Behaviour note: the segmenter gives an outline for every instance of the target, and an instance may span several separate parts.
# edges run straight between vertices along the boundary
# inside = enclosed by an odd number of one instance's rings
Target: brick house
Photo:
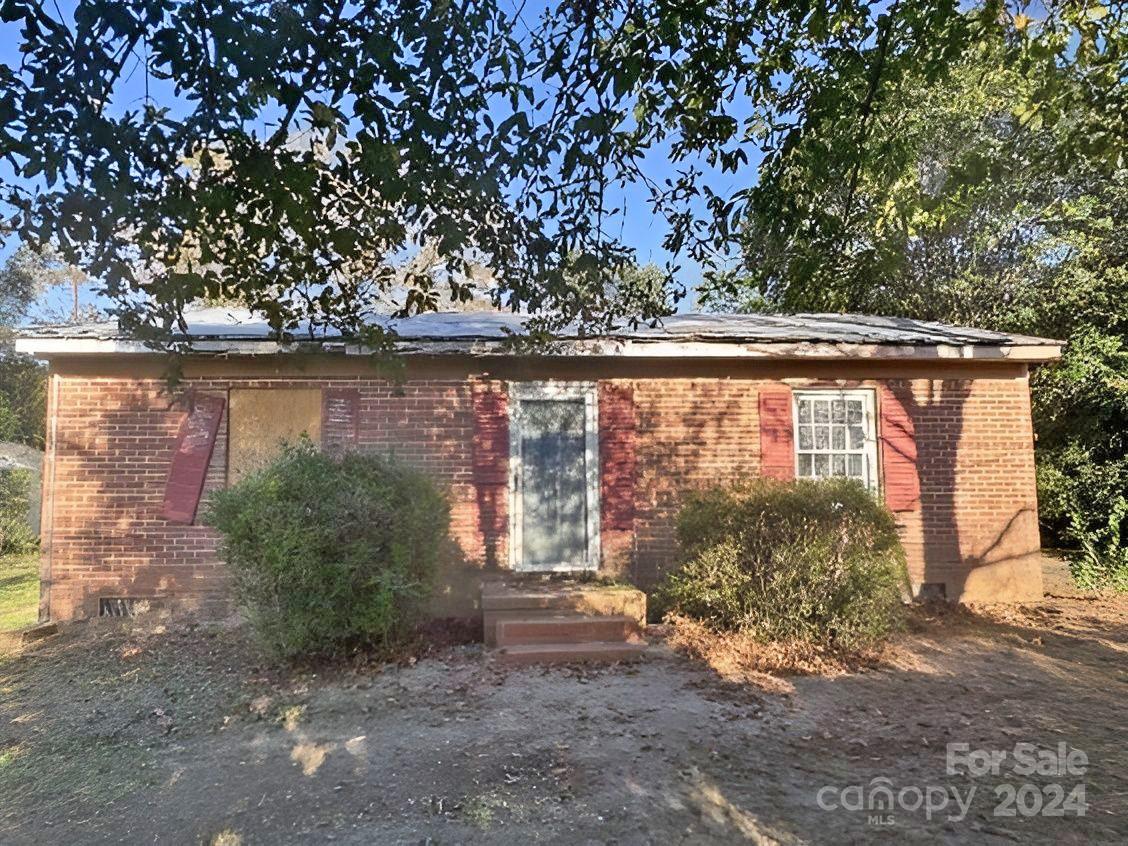
[[[915,591],[966,601],[1036,599],[1042,593],[1028,368],[1059,356],[1060,342],[897,319],[840,315],[757,316],[678,315],[657,328],[642,327],[599,338],[567,338],[537,354],[517,354],[504,342],[506,329],[519,329],[518,316],[494,313],[423,315],[396,322],[404,369],[386,379],[363,352],[327,336],[312,345],[279,345],[250,316],[209,309],[192,315],[182,381],[174,394],[165,387],[165,359],[106,324],[30,329],[17,348],[49,361],[48,437],[44,476],[41,616],[61,620],[111,613],[119,600],[142,599],[213,613],[226,606],[225,578],[214,532],[196,522],[197,505],[209,491],[229,483],[274,454],[280,442],[305,433],[331,450],[382,450],[423,468],[450,489],[456,557],[444,576],[441,613],[472,613],[484,575],[596,570],[648,587],[675,559],[673,524],[680,496],[687,489],[758,474],[782,478],[837,474],[855,477],[884,499],[898,518]]]

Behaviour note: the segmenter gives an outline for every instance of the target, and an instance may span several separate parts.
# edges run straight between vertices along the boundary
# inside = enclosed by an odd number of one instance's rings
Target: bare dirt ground
[[[1128,598],[1052,598],[1031,607],[915,613],[913,625],[878,667],[847,674],[733,682],[731,671],[677,654],[658,637],[647,662],[631,667],[505,670],[475,646],[451,647],[409,666],[281,673],[263,667],[241,630],[144,621],[74,625],[55,637],[0,657],[0,843],[24,843],[530,843],[1128,843]],[[1085,816],[996,815],[1000,785],[1028,783],[1024,808],[1046,807],[1052,784],[1085,785]],[[1087,754],[1083,774],[1014,775],[1013,750],[1022,741],[1055,751],[1060,742]],[[1008,752],[998,775],[946,774],[946,744],[963,742],[971,749]],[[914,805],[914,789],[966,793],[975,787],[969,811],[960,819],[955,801],[934,812]],[[854,789],[866,797],[882,777],[901,798],[890,812],[851,810]]]

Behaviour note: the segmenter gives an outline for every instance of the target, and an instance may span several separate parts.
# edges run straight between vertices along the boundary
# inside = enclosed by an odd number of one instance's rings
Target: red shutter
[[[509,443],[507,395],[500,386],[488,383],[475,383],[473,387],[473,406],[475,421],[473,444],[473,467],[474,481],[478,484],[508,486]]]
[[[793,442],[792,394],[789,388],[760,391],[759,398],[760,455],[760,472],[762,476],[782,480],[793,480],[795,475],[795,458]]]
[[[487,567],[498,567],[509,558],[503,551],[503,543],[507,537],[508,505],[509,439],[508,398],[501,383],[473,382],[472,387],[472,404],[474,419],[474,428],[472,444],[472,475],[477,506],[478,531],[484,548]]]
[[[599,397],[599,433],[601,500],[601,530],[633,531],[636,510],[635,501],[636,475],[636,421],[632,386],[601,382]]]
[[[194,395],[191,400],[190,409],[180,427],[168,474],[161,516],[172,522],[189,524],[193,522],[203,488],[226,401],[223,397],[212,395]]]
[[[356,449],[358,438],[360,396],[358,388],[334,388],[322,390],[322,415],[321,428],[323,449],[328,453],[336,455]]]
[[[889,509],[896,512],[917,510],[920,503],[920,492],[914,424],[911,416],[905,405],[888,385],[882,385],[880,400],[880,438],[882,453],[884,500]]]

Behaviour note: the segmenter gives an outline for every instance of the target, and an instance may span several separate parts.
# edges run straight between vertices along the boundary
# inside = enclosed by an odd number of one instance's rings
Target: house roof
[[[581,336],[568,328],[556,334],[556,342],[545,354],[662,357],[905,358],[975,358],[1044,361],[1059,357],[1062,341],[901,318],[843,314],[726,314],[688,313],[667,317],[657,325],[623,326],[601,336]],[[506,339],[521,332],[527,317],[509,312],[437,312],[397,319],[381,318],[377,323],[396,332],[398,351],[408,354],[463,354],[490,355],[514,354]],[[174,338],[199,353],[266,354],[283,352],[314,342],[331,352],[366,353],[331,329],[319,329],[311,335],[306,327],[299,327],[290,343],[271,338],[268,323],[243,309],[209,308],[186,311],[187,332]],[[125,335],[113,320],[80,324],[30,326],[22,331],[16,345],[20,351],[46,358],[63,355],[152,353],[152,348]]]

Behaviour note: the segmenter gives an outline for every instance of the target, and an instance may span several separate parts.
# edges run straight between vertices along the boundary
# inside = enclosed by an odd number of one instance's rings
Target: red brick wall
[[[99,596],[175,598],[178,603],[210,613],[224,611],[227,599],[215,534],[203,525],[174,525],[160,517],[168,468],[184,409],[162,392],[162,381],[62,377],[60,381],[56,428],[53,515],[44,550],[50,565],[50,614],[57,619],[97,615]],[[452,502],[452,534],[458,544],[456,555],[474,563],[483,560],[487,542],[505,547],[505,516],[484,536],[472,474],[471,451],[475,426],[468,381],[422,381],[398,386],[375,380],[317,381],[324,388],[359,388],[358,447],[387,452],[430,473],[449,488]],[[201,391],[310,385],[306,380],[191,380],[185,385]],[[226,482],[226,424],[222,420],[203,495]]]
[[[677,552],[673,530],[683,491],[723,483],[759,472],[760,446],[758,403],[759,388],[771,384],[752,380],[638,380],[634,393],[638,422],[637,445],[639,476],[633,577],[642,585],[650,585],[674,562]]]
[[[915,379],[852,381],[843,388],[893,386],[915,422],[921,497],[918,507],[897,514],[914,589],[923,583],[943,584],[947,597],[966,601],[1019,600],[1042,596],[1033,447],[1028,384],[1025,378],[945,380]],[[675,524],[679,499],[685,489],[730,481],[760,473],[758,391],[778,389],[779,381],[695,380],[648,380],[635,383],[640,473],[633,576],[641,584],[650,585],[676,560]],[[816,380],[788,379],[793,388],[829,386]]]
[[[601,509],[600,535],[601,545],[601,570],[616,576],[630,575],[636,526],[638,477],[638,422],[632,384],[607,380],[600,383],[598,402],[599,436],[599,462]]]
[[[44,535],[44,550],[50,574],[43,587],[49,594],[51,618],[60,619],[98,615],[98,597],[178,597],[188,604],[211,612],[224,597],[223,570],[216,557],[216,537],[207,529],[170,523],[161,514],[169,463],[184,412],[161,393],[160,381],[59,378],[53,431],[52,502]],[[204,492],[224,484],[226,460],[226,419],[221,422]]]
[[[913,418],[918,456],[921,505],[914,511],[898,515],[913,580],[946,584],[947,597],[973,601],[1038,599],[1042,594],[1033,440],[1028,383],[1025,378],[1008,380],[893,380],[889,383]]]
[[[168,466],[183,410],[162,393],[162,379],[104,378],[63,370],[57,377],[57,418],[54,422],[52,488],[43,540],[51,617],[58,619],[96,615],[100,596],[154,597],[214,613],[227,606],[224,579],[213,533],[204,527],[173,525],[159,516]],[[912,417],[917,439],[921,507],[899,515],[914,582],[943,583],[950,599],[1019,599],[1041,594],[1028,386],[1024,372],[1014,368],[996,377],[940,381],[922,377],[841,382],[842,387],[887,385],[898,393]],[[737,378],[671,378],[636,364],[636,371],[601,383],[601,399],[615,399],[602,413],[601,464],[614,501],[605,509],[603,551],[609,569],[627,573],[647,587],[676,559],[673,524],[683,491],[759,473],[759,391],[817,384],[813,378],[792,376],[800,368]],[[507,567],[507,500],[496,480],[481,484],[483,430],[475,391],[504,391],[505,380],[494,374],[477,378],[472,362],[442,378],[414,378],[398,386],[371,376],[188,379],[194,390],[222,392],[231,387],[317,386],[358,391],[357,446],[389,452],[431,473],[451,490],[454,555],[469,567]],[[225,483],[227,426],[222,421],[204,492]],[[476,597],[473,580],[454,580],[443,588],[450,605],[468,607]],[[558,378],[592,378],[560,366]],[[514,372],[518,378],[546,378],[547,373]]]

